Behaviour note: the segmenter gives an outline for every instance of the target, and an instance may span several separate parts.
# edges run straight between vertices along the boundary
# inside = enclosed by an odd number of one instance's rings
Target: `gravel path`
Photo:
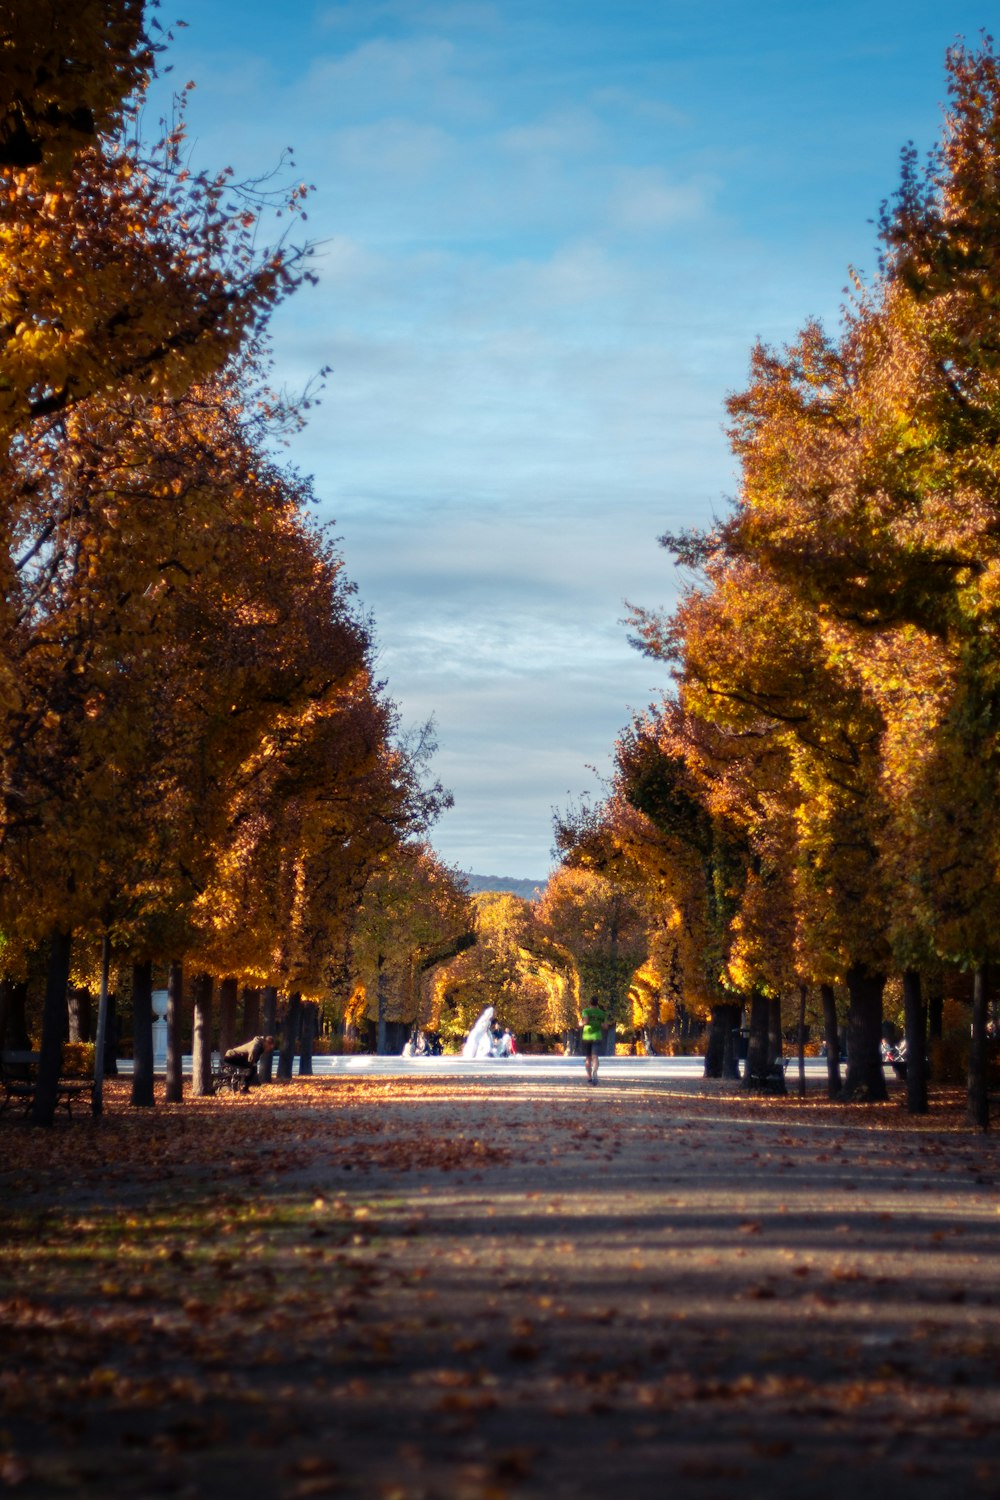
[[[2,1180],[14,1223],[7,1269],[0,1479],[26,1495],[341,1496],[398,1500],[612,1497],[852,1496],[921,1499],[1000,1495],[1000,1159],[996,1140],[966,1134],[950,1108],[913,1123],[898,1107],[836,1108],[812,1094],[805,1103],[743,1098],[693,1082],[604,1081],[598,1086],[457,1079],[296,1083],[258,1096],[138,1113],[114,1103],[103,1127],[74,1122],[47,1134],[5,1125],[0,1141],[24,1162]],[[65,1181],[66,1147],[100,1150],[100,1170]],[[113,1221],[113,1256],[84,1247]]]

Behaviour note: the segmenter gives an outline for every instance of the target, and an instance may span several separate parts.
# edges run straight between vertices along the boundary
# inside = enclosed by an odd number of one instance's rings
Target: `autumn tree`
[[[735,1037],[745,999],[736,989],[727,971],[732,922],[746,878],[747,853],[742,832],[714,814],[695,769],[694,738],[701,728],[671,699],[657,709],[637,717],[619,739],[616,749],[616,772],[610,796],[600,805],[556,822],[557,842],[571,863],[606,874],[632,892],[645,921],[648,952],[667,955],[673,983],[687,1014],[700,1020],[711,1015],[705,1066],[707,1076],[737,1076]]]
[[[261,197],[237,188],[227,176],[192,175],[181,162],[182,129],[176,129],[151,153],[126,128],[151,71],[154,49],[144,28],[142,6],[117,0],[76,5],[70,18],[45,0],[38,7],[1,7],[3,95],[0,99],[0,261],[4,315],[0,351],[0,428],[8,440],[0,486],[0,567],[3,571],[4,604],[0,619],[0,707],[21,719],[21,734],[51,736],[64,717],[54,705],[35,715],[19,673],[25,629],[44,620],[46,602],[33,592],[59,547],[55,529],[30,532],[35,496],[34,469],[46,446],[66,445],[66,434],[51,419],[87,401],[107,404],[110,394],[170,399],[221,367],[247,338],[259,334],[269,309],[303,274],[298,251],[259,251],[256,233]],[[54,1104],[58,1015],[47,1010],[37,1117],[49,1115]],[[70,931],[58,923],[53,929],[53,998],[64,988]],[[5,814],[25,820],[17,774],[5,797]],[[58,656],[58,632],[52,629],[39,658]],[[95,563],[83,547],[78,556],[84,570]]]
[[[352,945],[354,968],[374,1006],[378,1055],[384,1055],[387,1048],[387,1024],[394,991],[402,1020],[414,1020],[417,1010],[421,961],[470,929],[471,915],[468,898],[454,871],[441,864],[426,844],[411,841],[398,843],[380,855],[368,877],[354,927]]]
[[[607,1011],[612,1029],[609,1045],[613,1046],[613,1028],[628,1023],[627,997],[632,976],[647,955],[646,927],[633,890],[609,874],[570,861],[557,868],[546,884],[538,910],[538,923],[550,937],[572,956],[579,976],[579,992],[582,1005],[596,994]]]
[[[70,9],[57,0],[38,0],[31,5],[5,0],[0,9],[0,169],[26,169],[44,164],[51,174],[67,167],[77,153],[101,135],[113,135],[121,125],[126,101],[142,85],[152,69],[156,48],[144,23],[145,0],[76,0]]]
[[[732,403],[736,444],[747,478],[743,500],[726,529],[728,548],[759,560],[826,619],[826,634],[866,667],[866,684],[886,719],[884,783],[893,814],[881,850],[894,881],[893,929],[898,960],[914,981],[921,965],[938,957],[978,971],[969,1108],[978,1124],[986,1123],[981,1061],[988,965],[996,956],[996,881],[983,878],[982,852],[993,845],[996,765],[996,680],[992,643],[997,558],[995,453],[998,413],[997,302],[994,278],[1000,197],[996,187],[1000,83],[993,43],[987,38],[977,51],[958,46],[948,54],[949,108],[941,144],[922,167],[911,147],[904,154],[901,187],[882,213],[883,275],[869,293],[860,288],[837,339],[811,326],[785,354],[756,350],[750,388]]]
[[[230,174],[193,173],[183,162],[184,124],[177,123],[158,146],[148,147],[127,123],[136,117],[152,64],[153,50],[142,29],[142,6],[127,0],[81,0],[70,18],[57,0],[43,0],[38,6],[4,5],[0,17],[0,37],[7,28],[1,75],[9,91],[0,100],[0,213],[0,274],[3,314],[0,332],[0,429],[6,437],[93,394],[119,389],[174,394],[217,370],[264,321],[271,307],[306,274],[301,250],[260,246],[258,232],[261,211],[272,206],[298,208],[304,189],[297,185],[274,201],[270,190],[233,182]]]
[[[743,890],[729,920],[732,950],[727,959],[731,979],[749,993],[780,995],[801,985],[847,983],[852,993],[849,1092],[884,1098],[885,1082],[880,1058],[882,989],[891,955],[879,850],[887,810],[879,778],[883,719],[867,691],[858,661],[824,633],[821,619],[781,580],[748,559],[731,557],[723,539],[702,544],[703,585],[690,587],[669,627],[649,614],[637,616],[645,648],[674,662],[680,698],[693,723],[707,727],[689,740],[701,763],[694,766],[713,814],[742,830],[747,859]]]

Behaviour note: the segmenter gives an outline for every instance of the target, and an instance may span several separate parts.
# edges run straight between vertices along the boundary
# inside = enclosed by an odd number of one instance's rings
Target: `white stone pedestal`
[[[166,1067],[167,1053],[167,1031],[166,1014],[168,1002],[168,990],[152,990],[152,1004],[154,1017],[153,1026],[153,1059],[154,1071],[164,1071]]]

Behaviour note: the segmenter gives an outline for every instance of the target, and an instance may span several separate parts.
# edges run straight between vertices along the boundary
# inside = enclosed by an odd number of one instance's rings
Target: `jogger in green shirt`
[[[596,1085],[599,1065],[599,1050],[607,1024],[607,1013],[600,1001],[600,996],[591,996],[590,1002],[582,1011],[583,1026],[582,1039],[587,1079],[592,1085]]]

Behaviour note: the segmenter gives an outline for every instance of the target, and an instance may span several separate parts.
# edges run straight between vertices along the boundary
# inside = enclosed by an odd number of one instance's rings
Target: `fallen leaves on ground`
[[[944,1450],[949,1485],[988,1495],[1000,1469],[996,1215],[997,1145],[959,1131],[957,1098],[938,1097],[931,1123],[910,1121],[895,1105],[853,1107],[608,1085],[599,1096],[540,1085],[370,1079],[304,1081],[147,1111],[129,1109],[126,1084],[109,1082],[105,1116],[62,1121],[48,1131],[0,1118],[5,1214],[0,1272],[0,1486],[27,1497],[96,1492],[109,1499],[160,1493],[305,1500],[310,1495],[469,1497],[659,1493],[666,1464],[681,1498],[732,1482],[781,1498],[786,1477],[811,1464],[810,1492],[821,1497],[833,1450],[838,1492],[852,1463],[888,1494],[905,1473],[907,1500],[937,1500]]]

